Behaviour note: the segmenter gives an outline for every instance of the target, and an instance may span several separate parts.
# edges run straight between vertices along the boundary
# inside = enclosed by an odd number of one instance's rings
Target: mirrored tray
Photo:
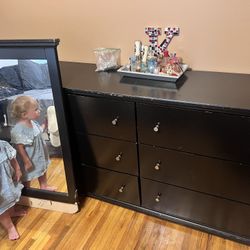
[[[186,64],[181,64],[182,72],[177,76],[173,76],[165,74],[160,74],[162,73],[157,74],[147,73],[130,71],[130,67],[129,65],[125,65],[116,71],[122,74],[122,75],[131,77],[148,79],[164,81],[176,82],[183,74],[188,68],[188,65]]]

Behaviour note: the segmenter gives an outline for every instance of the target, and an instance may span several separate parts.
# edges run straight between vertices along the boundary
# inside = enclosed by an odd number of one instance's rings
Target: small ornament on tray
[[[170,53],[170,56],[167,50],[166,52],[165,50],[163,59],[161,63],[161,68],[160,72],[164,73],[168,75],[174,76],[178,76],[179,74],[183,73],[183,70],[181,66],[182,60],[181,58],[176,57],[176,54],[174,53]]]

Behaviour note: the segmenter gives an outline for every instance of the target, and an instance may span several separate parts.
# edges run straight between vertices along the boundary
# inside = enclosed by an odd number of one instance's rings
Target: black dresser
[[[81,196],[87,195],[176,222],[248,244],[250,244],[250,75],[212,72],[188,71],[178,80],[177,84],[164,82],[123,77],[117,72],[95,72],[95,64],[60,62],[63,83],[65,103],[73,153],[75,171],[79,193]]]

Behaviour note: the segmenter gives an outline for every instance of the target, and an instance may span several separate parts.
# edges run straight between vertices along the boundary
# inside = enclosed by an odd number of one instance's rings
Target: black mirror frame
[[[59,43],[59,39],[42,39],[36,40],[0,40],[0,59],[46,59],[48,63],[49,72],[55,107],[57,115],[59,132],[60,132],[61,145],[63,154],[64,166],[68,193],[54,192],[39,189],[25,188],[23,190],[22,195],[30,197],[43,199],[62,202],[74,204],[73,203],[77,202],[77,193],[74,176],[72,158],[68,134],[68,128],[66,123],[64,106],[63,101],[62,84],[57,51],[57,47]]]

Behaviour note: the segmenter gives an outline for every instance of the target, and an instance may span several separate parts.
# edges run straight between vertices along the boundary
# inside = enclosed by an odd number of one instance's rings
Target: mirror
[[[22,171],[22,181],[25,187],[24,194],[33,197],[72,203],[76,198],[76,192],[73,174],[70,149],[64,111],[59,66],[57,58],[56,47],[60,41],[56,40],[27,40],[17,41],[10,40],[8,41],[0,41],[0,139],[8,142],[17,150],[17,159]]]

